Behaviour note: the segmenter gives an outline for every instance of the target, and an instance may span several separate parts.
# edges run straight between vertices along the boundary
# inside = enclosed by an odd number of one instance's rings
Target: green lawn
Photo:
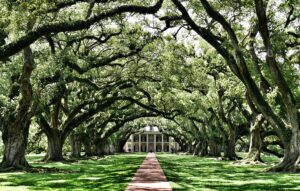
[[[210,158],[204,158],[187,155],[161,154],[156,154],[166,175],[172,186],[174,191],[193,191],[218,190],[222,191],[249,190],[300,190],[300,178],[299,174],[264,173],[263,170],[271,165],[238,165],[232,162],[226,161],[220,161]],[[54,167],[71,171],[75,171],[70,173],[26,173],[22,172],[6,173],[0,173],[0,191],[51,190],[107,190],[123,191],[131,180],[137,169],[144,159],[146,154],[137,154],[133,154],[113,155],[105,158],[92,160],[79,160],[78,162],[66,163],[38,163],[42,156],[32,155],[27,157],[31,164],[36,167]],[[270,162],[276,162],[277,158],[268,157],[264,157],[264,160]]]
[[[199,190],[203,191],[207,190],[232,191],[239,190],[243,191],[248,190],[268,190],[272,191],[279,190],[300,190],[300,178],[299,174],[290,174],[268,173],[262,171],[271,165],[238,165],[228,161],[218,161],[214,159],[197,157],[184,155],[158,154],[157,156],[168,180],[171,184],[174,191],[187,191],[185,190],[195,191]],[[276,161],[276,158],[267,157],[263,159],[272,162]]]
[[[40,191],[49,190],[70,190],[74,191],[85,190],[124,190],[132,178],[137,169],[145,158],[146,154],[125,154],[123,155],[115,155],[96,160],[79,160],[78,162],[68,163],[38,163],[37,160],[40,160],[42,156],[29,156],[27,157],[31,164],[36,167],[38,166],[47,167],[53,167],[76,171],[72,173],[26,173],[22,172],[6,173],[0,173],[0,191],[15,191],[36,190]]]

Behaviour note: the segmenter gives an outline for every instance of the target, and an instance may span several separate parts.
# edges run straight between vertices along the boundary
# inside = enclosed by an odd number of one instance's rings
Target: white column
[[[156,152],[156,134],[154,134],[154,152]]]
[[[164,135],[162,133],[162,144],[161,142],[162,146],[162,152],[164,152]]]
[[[147,140],[147,145],[146,152],[149,152],[149,134],[147,134],[147,138],[146,142]]]
[[[139,152],[141,152],[141,134],[139,134]]]

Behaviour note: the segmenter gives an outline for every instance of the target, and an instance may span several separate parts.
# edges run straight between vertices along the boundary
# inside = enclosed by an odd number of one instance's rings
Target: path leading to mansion
[[[147,157],[146,158],[143,162],[139,169],[137,171],[132,181],[128,186],[126,190],[127,191],[172,191],[172,189],[164,174],[158,161],[154,153],[148,153]]]

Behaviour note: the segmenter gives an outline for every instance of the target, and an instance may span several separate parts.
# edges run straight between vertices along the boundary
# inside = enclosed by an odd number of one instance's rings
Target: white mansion
[[[173,138],[165,135],[163,133],[159,132],[157,127],[150,127],[148,126],[142,129],[138,133],[131,135],[129,139],[127,141],[124,147],[124,151],[127,152],[175,152],[179,150],[179,146],[177,142],[175,142]]]

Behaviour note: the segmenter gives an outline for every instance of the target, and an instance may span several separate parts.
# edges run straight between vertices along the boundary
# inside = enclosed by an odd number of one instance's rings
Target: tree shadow
[[[213,159],[189,156],[161,155],[157,155],[159,160],[167,178],[170,182],[174,182],[174,191],[179,190],[217,190],[224,191],[235,190],[299,190],[300,177],[296,174],[289,174],[267,173],[262,170],[266,168],[266,165],[236,165],[232,162],[226,161],[217,161]]]
[[[70,173],[62,173],[56,172],[46,173],[24,172],[20,172],[0,174],[0,190],[2,185],[8,190],[13,190],[18,187],[25,186],[30,190],[106,190],[124,190],[129,182],[130,182],[136,171],[144,159],[146,155],[126,155],[125,157],[121,155],[115,155],[104,159],[94,160],[81,160],[71,163],[53,163],[55,162],[40,164],[42,163],[31,163],[36,168],[56,168],[68,171]]]

